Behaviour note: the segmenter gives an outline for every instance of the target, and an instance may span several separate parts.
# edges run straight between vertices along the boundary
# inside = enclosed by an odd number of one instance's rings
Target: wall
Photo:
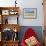
[[[22,8],[20,9],[27,8],[37,8],[37,19],[24,19],[23,16],[23,10],[21,10],[20,22],[22,26],[43,26],[44,22],[43,24],[43,11],[42,0],[27,0],[29,1],[26,0],[22,2],[21,0],[21,6]]]
[[[14,1],[16,0],[0,0],[0,6],[3,7],[9,7],[12,6],[10,7],[14,6]]]
[[[40,0],[17,0],[17,2],[18,4],[16,5],[20,7],[20,11],[19,24],[22,26],[43,26],[44,22],[43,24],[43,16],[44,18],[43,13],[43,9],[42,2],[44,1]],[[23,8],[37,8],[37,19],[24,19],[23,16]],[[14,1],[16,0],[12,1],[14,0],[8,0],[10,1],[6,0],[0,0],[0,6],[5,7],[3,6],[7,7],[12,6],[10,7],[15,6],[15,5]]]

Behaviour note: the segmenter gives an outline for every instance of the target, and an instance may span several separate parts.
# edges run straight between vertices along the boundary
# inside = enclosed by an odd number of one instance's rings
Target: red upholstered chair
[[[37,42],[38,43],[33,46],[41,46],[41,45],[37,39],[37,35],[36,34],[32,28],[28,28],[25,33],[23,38],[22,39],[21,46],[27,46],[26,42],[24,41],[27,39],[33,36],[34,37],[36,38]]]

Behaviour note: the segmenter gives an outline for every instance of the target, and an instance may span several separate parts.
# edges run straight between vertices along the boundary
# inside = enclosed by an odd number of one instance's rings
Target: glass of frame
[[[2,10],[2,15],[9,15],[9,10]]]
[[[23,11],[23,17],[29,19],[35,19],[37,15],[37,8],[24,8]]]

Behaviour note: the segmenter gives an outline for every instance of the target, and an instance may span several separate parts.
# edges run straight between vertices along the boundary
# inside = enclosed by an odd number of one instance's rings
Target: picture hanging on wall
[[[37,8],[24,8],[23,11],[23,17],[26,19],[36,19],[37,17]]]

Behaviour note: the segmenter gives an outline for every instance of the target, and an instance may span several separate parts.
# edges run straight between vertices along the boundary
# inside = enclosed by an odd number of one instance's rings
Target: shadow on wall
[[[43,42],[43,31],[41,26],[31,26],[33,27],[29,26],[21,26],[20,29],[19,35],[20,43],[23,37],[25,32],[28,28],[32,28],[37,34],[38,38],[41,43]]]

